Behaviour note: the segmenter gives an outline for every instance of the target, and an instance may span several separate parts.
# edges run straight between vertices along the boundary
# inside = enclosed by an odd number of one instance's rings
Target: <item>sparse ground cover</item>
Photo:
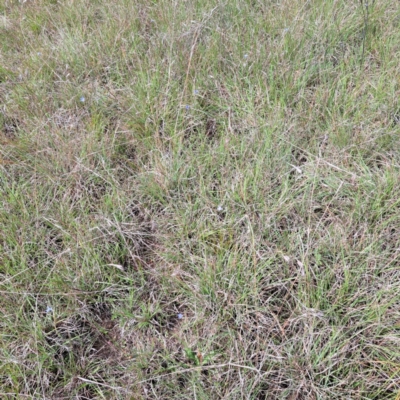
[[[399,100],[400,10],[396,1],[284,0],[166,1],[129,0],[3,1],[0,8],[0,397],[6,399],[400,399],[400,109]]]

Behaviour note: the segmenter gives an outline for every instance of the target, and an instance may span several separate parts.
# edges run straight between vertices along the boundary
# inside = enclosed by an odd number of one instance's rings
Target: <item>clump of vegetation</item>
[[[400,142],[399,81],[400,15],[396,2],[329,1],[159,1],[131,0],[19,1],[5,0],[0,7],[0,344],[0,392],[3,399],[37,399],[393,399],[400,399],[400,240]]]

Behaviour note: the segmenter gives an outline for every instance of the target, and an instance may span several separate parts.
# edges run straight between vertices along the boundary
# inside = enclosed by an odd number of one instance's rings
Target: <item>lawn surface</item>
[[[112,0],[3,0],[0,4],[0,391],[1,399],[217,399],[286,400],[351,399],[400,400],[400,10],[397,1],[307,0]]]

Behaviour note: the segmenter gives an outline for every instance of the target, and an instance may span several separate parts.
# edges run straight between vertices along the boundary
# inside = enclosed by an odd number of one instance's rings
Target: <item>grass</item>
[[[54,0],[6,1],[0,5],[0,375],[0,397],[6,399],[389,399],[400,400],[400,163],[400,111],[399,98],[400,12],[394,1],[369,2],[333,0],[297,1],[204,0],[169,1],[115,0],[111,2],[80,0],[59,2]]]

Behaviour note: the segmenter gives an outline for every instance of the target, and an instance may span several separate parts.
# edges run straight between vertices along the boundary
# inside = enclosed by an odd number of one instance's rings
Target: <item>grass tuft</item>
[[[399,258],[400,195],[399,84],[399,8],[389,1],[222,1],[149,2],[145,1],[6,1],[0,8],[0,312],[0,397],[8,399],[311,399],[400,399],[400,285]]]

